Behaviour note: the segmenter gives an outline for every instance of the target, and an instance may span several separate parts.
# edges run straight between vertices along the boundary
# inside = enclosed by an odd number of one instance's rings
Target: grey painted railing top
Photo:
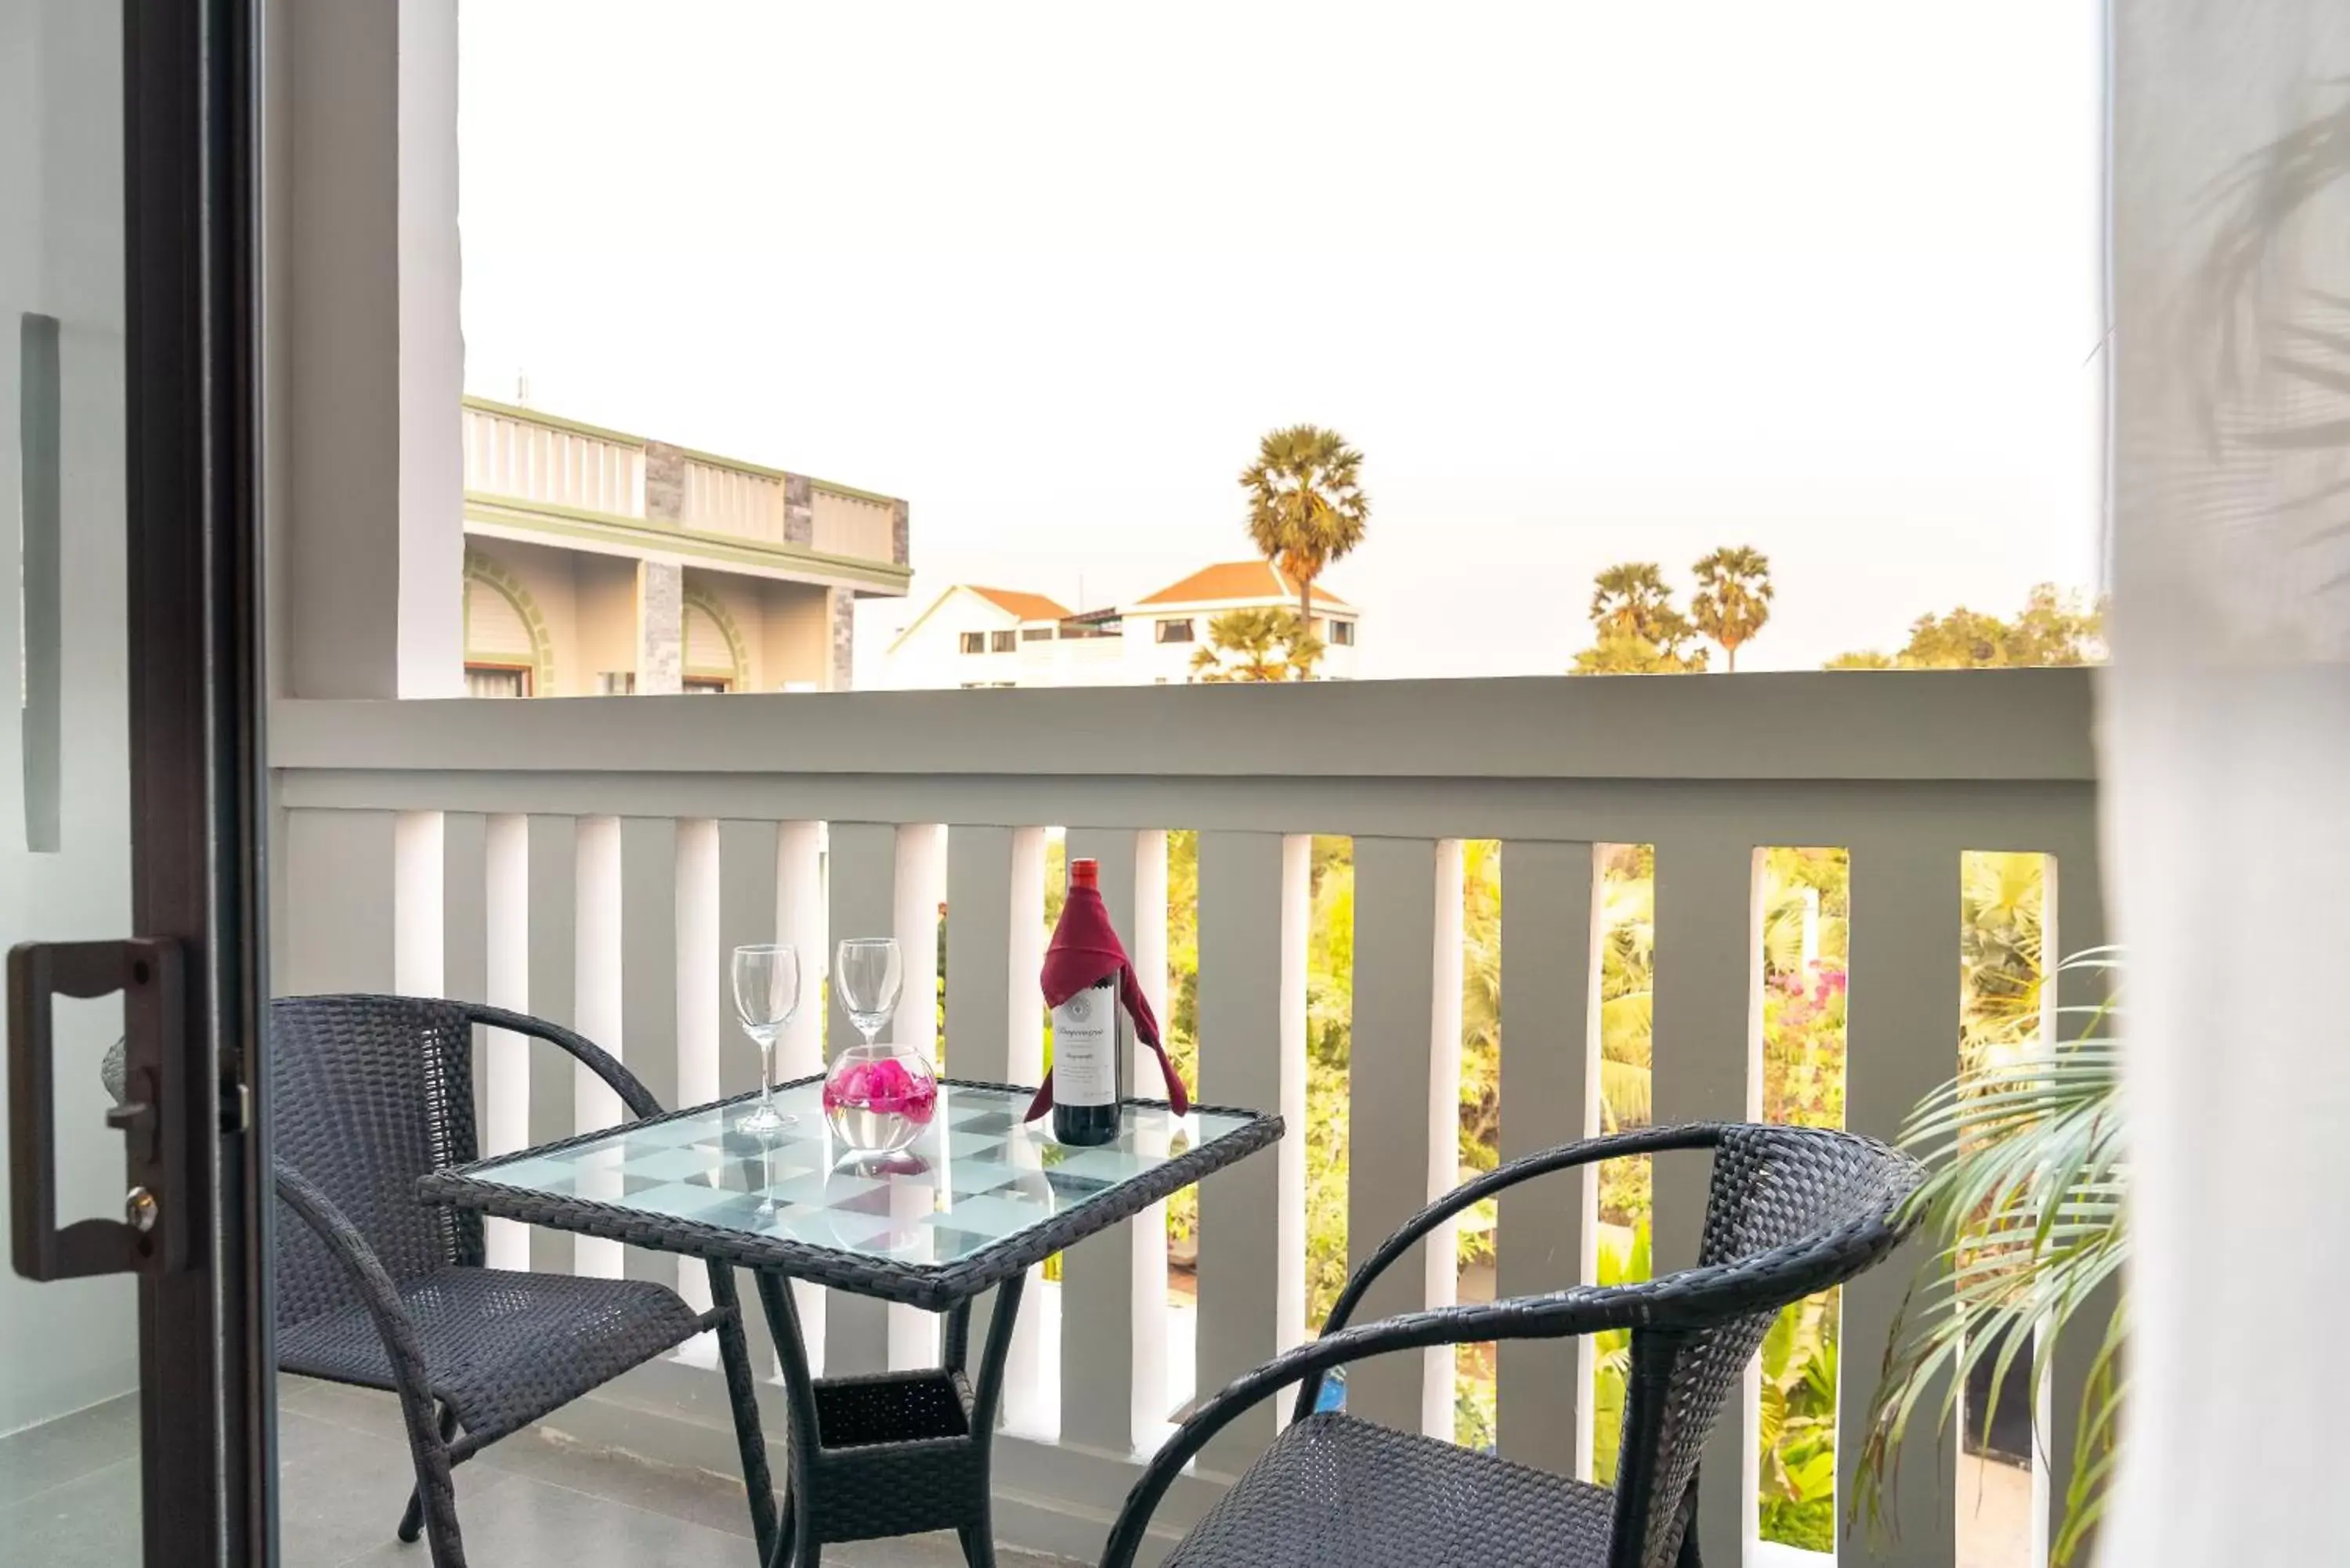
[[[1014,776],[1071,773],[1072,754],[1037,742],[1059,727],[1092,735],[1083,770],[1097,776],[1680,780],[2084,783],[2095,779],[2092,670],[2068,670],[1764,673],[1728,676],[1501,679],[1096,689],[729,695],[714,708],[695,697],[438,701],[284,701],[271,711],[270,760],[278,768],[310,769]]]

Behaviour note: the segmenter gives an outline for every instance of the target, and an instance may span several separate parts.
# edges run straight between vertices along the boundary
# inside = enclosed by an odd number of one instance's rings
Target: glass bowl
[[[853,1154],[890,1154],[910,1146],[930,1124],[937,1109],[939,1095],[935,1073],[930,1062],[917,1050],[890,1044],[859,1044],[838,1052],[829,1068],[822,1090],[822,1106],[834,1134]]]

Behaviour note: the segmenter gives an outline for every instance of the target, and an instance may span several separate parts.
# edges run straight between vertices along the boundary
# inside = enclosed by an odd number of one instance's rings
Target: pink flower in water
[[[827,1113],[846,1106],[902,1116],[918,1124],[926,1124],[934,1113],[937,1097],[936,1083],[927,1075],[918,1076],[902,1062],[889,1057],[856,1063],[827,1080],[823,1089],[823,1105]]]

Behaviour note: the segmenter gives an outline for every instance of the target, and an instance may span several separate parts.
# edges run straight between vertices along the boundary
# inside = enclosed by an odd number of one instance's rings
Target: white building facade
[[[1070,623],[1074,613],[1045,595],[970,585],[954,585],[941,594],[890,641],[880,669],[861,684],[870,688],[902,690],[977,689],[1059,683],[1037,680],[1035,671],[1053,664],[1063,627]]]
[[[1126,607],[1122,614],[1128,684],[1179,684],[1198,680],[1194,655],[1211,647],[1211,625],[1217,617],[1241,609],[1295,609],[1299,597],[1296,582],[1271,563],[1261,559],[1212,565]],[[1351,680],[1355,677],[1360,610],[1317,583],[1314,593],[1312,629],[1326,649],[1313,670],[1316,680]]]
[[[1240,609],[1294,609],[1298,599],[1295,582],[1264,560],[1215,564],[1125,606],[1076,614],[1045,595],[970,585],[950,587],[893,639],[864,688],[899,690],[1183,684],[1200,680],[1194,658],[1211,646],[1211,625],[1218,616]],[[1321,680],[1351,680],[1355,677],[1361,611],[1317,584],[1314,602],[1314,630],[1326,648],[1315,673]]]
[[[510,697],[848,690],[853,680],[853,605],[858,598],[903,596],[910,579],[910,509],[904,500],[502,403],[468,397],[463,408],[464,686],[468,696]]]

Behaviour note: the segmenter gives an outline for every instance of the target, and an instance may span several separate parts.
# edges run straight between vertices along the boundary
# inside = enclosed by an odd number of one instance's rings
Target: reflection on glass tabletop
[[[1158,1102],[1128,1102],[1117,1140],[1096,1147],[1064,1146],[1052,1138],[1049,1116],[1023,1125],[1031,1091],[943,1081],[932,1120],[909,1147],[892,1156],[860,1156],[835,1136],[822,1110],[820,1080],[809,1079],[777,1089],[776,1108],[797,1121],[777,1132],[755,1133],[739,1125],[757,1105],[754,1095],[704,1106],[568,1144],[484,1161],[427,1179],[426,1195],[437,1200],[597,1234],[625,1223],[630,1240],[684,1251],[788,1264],[794,1243],[902,1268],[963,1263],[1006,1243],[1051,1239],[1053,1251],[1279,1137],[1278,1118],[1211,1108],[1179,1116]],[[1100,1222],[1069,1233],[1072,1223],[1097,1212]]]

